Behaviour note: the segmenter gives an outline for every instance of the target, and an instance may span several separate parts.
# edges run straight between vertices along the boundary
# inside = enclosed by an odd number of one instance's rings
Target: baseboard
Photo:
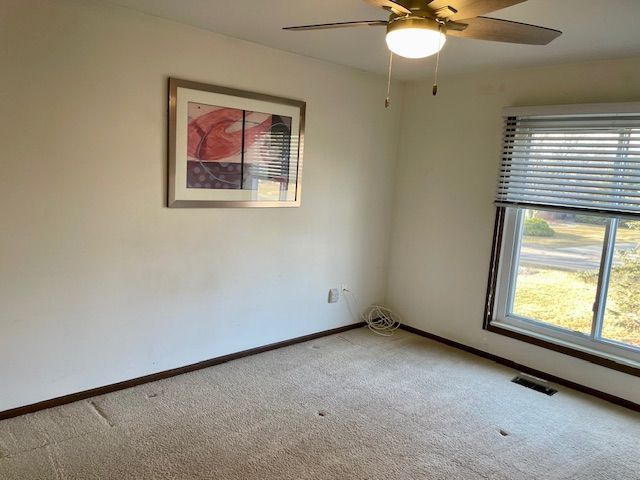
[[[234,353],[206,360],[193,364],[148,375],[112,384],[62,396],[28,405],[14,408],[0,412],[0,420],[7,419],[30,413],[78,401],[159,380],[209,367],[237,359],[315,339],[343,332],[364,326],[364,321],[354,324],[323,331]]]
[[[193,364],[140,377],[55,398],[7,410],[0,412],[0,420],[7,419],[74,402],[159,380],[198,370],[248,356],[339,333],[364,326],[363,322],[344,326],[258,347],[227,355],[217,357]],[[407,325],[401,325],[403,330],[425,337],[438,342],[476,355],[508,367],[593,396],[640,413],[640,404],[546,373],[489,353],[421,330]]]
[[[513,369],[572,389],[601,399],[640,413],[640,405],[631,401],[555,376],[489,353],[439,336],[407,325],[403,325],[399,328],[409,332],[438,342],[490,360]]]

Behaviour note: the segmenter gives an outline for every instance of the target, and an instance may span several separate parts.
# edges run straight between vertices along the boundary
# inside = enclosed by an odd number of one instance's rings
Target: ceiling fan
[[[391,53],[390,66],[394,54],[407,58],[422,58],[439,53],[446,41],[447,36],[533,45],[546,45],[563,33],[561,31],[533,25],[481,16],[488,13],[521,3],[527,0],[364,0],[365,2],[390,12],[389,20],[355,21],[287,27],[283,30],[301,31],[366,26],[386,26],[386,43]],[[434,96],[438,86],[434,85]]]

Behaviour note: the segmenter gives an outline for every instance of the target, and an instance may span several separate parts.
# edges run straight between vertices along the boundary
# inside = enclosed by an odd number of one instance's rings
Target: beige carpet
[[[416,479],[640,479],[640,415],[564,388],[552,398],[509,382],[515,372],[492,363],[404,332],[387,339],[359,329],[216,366],[211,368],[38,413],[0,422],[0,478],[25,480],[110,479]]]

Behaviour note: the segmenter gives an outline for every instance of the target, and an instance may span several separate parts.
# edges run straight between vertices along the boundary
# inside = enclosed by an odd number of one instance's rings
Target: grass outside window
[[[607,218],[536,210],[524,210],[523,225],[536,225],[535,229],[522,228],[518,263],[511,312],[515,315],[586,335],[592,332],[600,266]],[[615,233],[614,251],[606,300],[606,307],[600,336],[605,339],[640,348],[640,222],[619,221]]]

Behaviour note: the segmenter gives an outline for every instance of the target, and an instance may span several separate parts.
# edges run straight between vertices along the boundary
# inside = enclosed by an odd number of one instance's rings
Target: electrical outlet
[[[341,291],[337,288],[333,288],[329,290],[328,297],[328,303],[337,303],[339,300]]]

